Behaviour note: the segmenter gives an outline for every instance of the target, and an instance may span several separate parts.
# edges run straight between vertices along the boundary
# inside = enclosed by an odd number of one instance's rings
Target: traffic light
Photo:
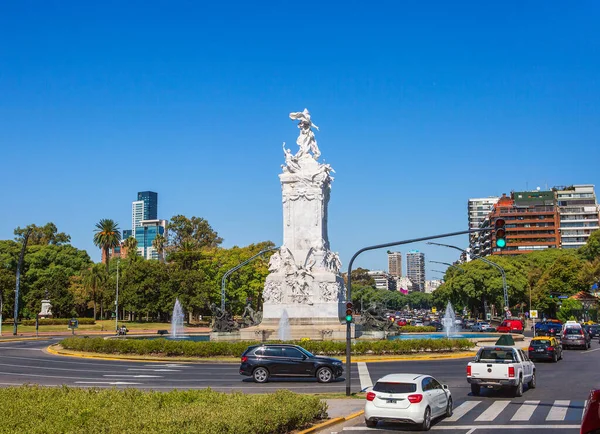
[[[346,305],[346,313],[345,317],[347,323],[352,322],[353,316],[353,303],[351,302],[347,302]]]
[[[505,220],[501,218],[497,218],[495,221],[495,237],[496,247],[502,249],[506,247],[506,239]]]

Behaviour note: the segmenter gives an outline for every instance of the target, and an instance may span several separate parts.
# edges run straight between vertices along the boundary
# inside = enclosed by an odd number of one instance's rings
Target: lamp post
[[[431,260],[427,262],[433,263],[445,265],[451,268],[455,268],[458,270],[459,270],[464,273],[465,271],[464,269],[453,264],[447,263],[448,262],[433,261]]]
[[[115,331],[118,331],[118,306],[119,286],[119,269],[120,259],[117,259],[117,266],[116,285],[116,289],[115,310]]]
[[[2,336],[2,325],[3,303],[3,299],[1,291],[0,294],[0,336]]]
[[[497,264],[482,257],[459,247],[451,245],[432,242],[427,242],[427,244],[434,245],[451,248],[462,252],[466,254],[469,254],[476,259],[479,259],[488,264],[494,267],[499,270],[502,276],[503,282],[503,290],[505,309],[505,315],[507,318],[509,309],[509,304],[507,286],[506,277],[504,269]]]

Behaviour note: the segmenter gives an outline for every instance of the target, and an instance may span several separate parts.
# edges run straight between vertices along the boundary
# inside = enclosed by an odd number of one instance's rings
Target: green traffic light
[[[346,318],[345,318],[347,322],[351,322],[352,320],[352,315],[346,315]]]
[[[504,248],[506,245],[506,240],[501,238],[496,240],[496,244],[498,248]]]

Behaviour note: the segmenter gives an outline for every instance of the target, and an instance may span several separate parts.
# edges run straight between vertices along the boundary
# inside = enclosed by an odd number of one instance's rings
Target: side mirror
[[[448,390],[448,386],[445,384],[441,386],[444,388],[442,389]]]

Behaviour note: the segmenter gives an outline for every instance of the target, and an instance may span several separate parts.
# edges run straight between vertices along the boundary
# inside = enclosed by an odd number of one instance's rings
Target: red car
[[[397,322],[398,326],[405,326],[407,325],[407,321],[403,319],[399,319]]]
[[[599,406],[600,396],[600,389],[596,390],[591,390],[584,412],[580,432],[580,434],[595,434],[600,432],[600,410]]]
[[[497,332],[502,333],[523,333],[524,329],[522,322],[519,320],[504,320],[496,329]]]

